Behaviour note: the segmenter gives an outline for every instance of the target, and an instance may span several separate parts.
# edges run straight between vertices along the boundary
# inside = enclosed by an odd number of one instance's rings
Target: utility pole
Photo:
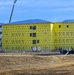
[[[14,1],[12,9],[10,16],[9,23],[11,22],[12,17],[15,5],[15,4],[17,1],[18,0],[14,0]]]

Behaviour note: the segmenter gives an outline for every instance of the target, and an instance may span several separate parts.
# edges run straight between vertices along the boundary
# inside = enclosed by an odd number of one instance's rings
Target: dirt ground
[[[0,75],[74,75],[74,55],[66,55],[68,56],[64,55],[59,55],[45,56],[32,55],[26,54],[20,54],[16,53],[14,54],[0,54]]]

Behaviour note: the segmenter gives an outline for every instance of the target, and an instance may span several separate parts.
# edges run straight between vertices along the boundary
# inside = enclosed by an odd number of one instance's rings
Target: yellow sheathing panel
[[[54,23],[54,29],[53,27],[54,33],[54,40],[55,46],[56,48],[60,48],[67,49],[67,50],[73,48],[74,48],[74,23]]]
[[[74,48],[74,23],[64,23],[60,22],[58,23],[46,23],[30,24],[23,24],[7,25],[3,25],[2,28],[2,49],[5,51],[24,51],[22,50],[27,51],[31,51],[36,48],[36,50],[46,51],[53,50],[60,48],[66,49],[73,48]]]
[[[51,23],[40,23],[36,24],[24,24],[18,25],[20,24],[10,25],[3,25],[2,28],[3,32],[2,33],[2,47],[5,52],[5,50],[8,51],[6,50],[11,51],[18,51],[16,50],[21,51],[23,50],[28,51],[32,51],[32,47],[36,47],[37,51],[38,49],[42,50],[46,50],[44,51],[49,50],[55,49],[54,48],[53,41],[50,39],[52,39],[51,28]],[[36,29],[32,29],[32,27],[34,27],[35,25]]]

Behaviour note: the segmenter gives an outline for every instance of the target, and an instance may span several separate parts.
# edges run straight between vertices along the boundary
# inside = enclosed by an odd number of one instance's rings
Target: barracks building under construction
[[[49,22],[44,22],[46,23],[41,23],[25,24],[8,24],[2,25],[2,50],[6,52],[7,50],[7,52],[12,51],[19,51],[17,52],[26,51],[45,51],[56,50],[60,49],[65,50],[73,50],[74,48],[74,23],[72,22],[59,22],[55,23]]]

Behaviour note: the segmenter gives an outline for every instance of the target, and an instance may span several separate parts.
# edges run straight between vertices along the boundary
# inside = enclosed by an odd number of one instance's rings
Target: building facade
[[[2,50],[5,51],[45,51],[56,50],[60,48],[67,50],[72,49],[74,49],[74,23],[69,23],[69,22],[67,23],[63,22],[57,23],[53,23],[47,22],[49,23],[44,23],[28,24],[7,24],[2,26]]]

